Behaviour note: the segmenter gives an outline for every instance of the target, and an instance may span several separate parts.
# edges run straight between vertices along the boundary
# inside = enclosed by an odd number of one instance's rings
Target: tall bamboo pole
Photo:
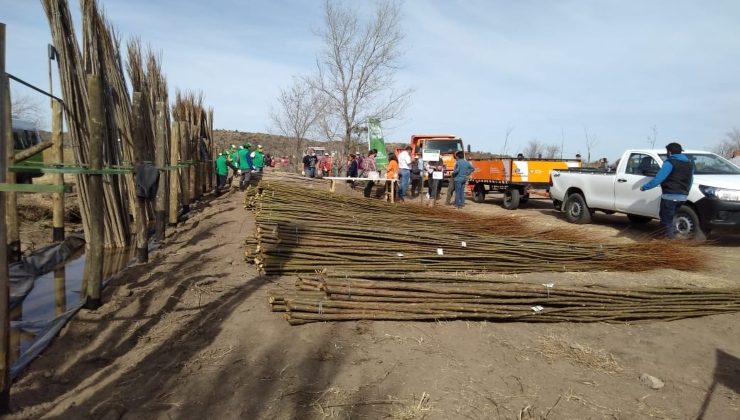
[[[132,99],[133,132],[134,134],[133,143],[133,163],[135,170],[138,170],[143,163],[146,148],[144,120],[144,113],[149,111],[145,109],[144,97],[141,92],[134,92]],[[146,200],[137,196],[135,201],[136,221],[136,241],[138,260],[142,263],[148,262],[148,250]]]
[[[156,104],[156,122],[155,157],[156,165],[159,170],[160,175],[157,193],[155,213],[155,223],[156,227],[155,240],[160,241],[164,239],[165,235],[167,192],[167,181],[166,176],[168,172],[164,171],[166,163],[165,148],[167,140],[166,125],[167,114],[165,102],[159,101]]]
[[[18,261],[21,256],[21,249],[18,222],[17,197],[17,193],[13,192],[8,192],[6,198],[6,203],[7,243],[10,261]],[[3,100],[5,104],[2,117],[5,122],[5,128],[2,134],[7,139],[5,144],[8,164],[11,165],[15,162],[14,155],[14,144],[12,138],[12,115],[11,110],[12,104],[8,77],[3,74],[5,88]],[[15,173],[11,171],[7,171],[6,178],[6,182],[12,184],[16,183],[16,177]]]
[[[63,149],[63,138],[62,127],[63,109],[60,103],[54,100],[52,103],[52,150],[53,162],[57,164],[64,164]],[[60,241],[64,240],[64,204],[65,200],[63,192],[53,193],[53,227],[52,238],[54,242]],[[60,186],[64,185],[64,173],[53,174],[55,185]]]
[[[181,204],[185,212],[189,211],[189,206],[191,199],[191,180],[190,176],[192,169],[189,165],[182,168],[182,178],[181,190],[182,188]],[[190,161],[189,133],[189,129],[187,122],[181,121],[177,123],[179,127],[180,145],[180,161]]]
[[[89,236],[89,241],[86,245],[86,260],[84,272],[84,281],[86,285],[86,294],[85,309],[96,309],[101,306],[101,289],[103,273],[104,210],[97,208],[90,211]],[[89,110],[89,119],[88,123],[90,135],[89,148],[89,169],[94,170],[102,170],[103,147],[106,131],[103,98],[103,88],[100,76],[87,74],[87,86]],[[88,181],[88,193],[91,203],[104,203],[103,176],[99,174],[87,175]]]
[[[178,170],[172,170],[170,173],[169,200],[169,219],[168,221],[170,225],[177,225],[178,221],[178,206],[179,202],[178,197],[178,191],[180,190],[180,186]],[[173,167],[177,166],[179,162],[180,136],[179,124],[175,121],[172,125],[170,136],[170,165]]]
[[[6,214],[6,193],[0,190],[0,414],[8,413],[9,409],[9,393],[10,389],[9,360],[10,327],[9,312],[9,275],[7,262],[8,258],[8,248],[4,246],[7,240],[6,226],[4,222]],[[4,167],[0,172],[0,184],[6,182],[6,171],[8,160],[7,150],[5,146],[7,139],[4,135],[0,135],[0,163]],[[5,24],[0,21],[0,75],[5,75]],[[4,98],[7,88],[7,77],[0,77],[0,98]],[[6,105],[4,101],[0,99],[0,116],[5,115]],[[0,133],[4,133],[6,123],[5,118],[0,118]]]

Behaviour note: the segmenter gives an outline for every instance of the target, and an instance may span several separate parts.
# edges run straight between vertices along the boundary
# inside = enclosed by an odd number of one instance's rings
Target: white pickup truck
[[[624,213],[633,223],[643,223],[659,218],[661,188],[656,188],[646,191],[640,191],[640,187],[654,177],[667,157],[665,150],[626,150],[613,170],[598,170],[576,169],[551,171],[550,195],[556,208],[564,212],[568,221],[575,223],[590,223],[593,211],[600,211],[610,214],[615,212]],[[729,161],[713,153],[689,150],[682,152],[694,163],[694,177],[687,201],[677,212],[674,222],[680,236],[697,240],[705,240],[712,229],[725,228],[740,230],[740,168]]]

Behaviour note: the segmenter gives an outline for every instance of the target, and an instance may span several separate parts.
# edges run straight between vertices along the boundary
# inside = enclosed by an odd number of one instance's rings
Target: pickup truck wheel
[[[674,217],[674,221],[673,222],[679,236],[685,238],[701,242],[706,240],[709,233],[709,231],[701,227],[700,219],[694,209],[686,205],[684,205],[679,208]]]
[[[643,224],[647,223],[653,219],[650,217],[632,214],[628,214],[627,216],[629,220],[633,223],[638,224]]]
[[[504,192],[503,207],[508,210],[513,210],[518,208],[520,201],[520,193],[518,189],[509,189]]]
[[[481,203],[484,202],[486,193],[484,186],[480,183],[479,183],[474,186],[472,193],[472,197],[473,201],[477,203]]]
[[[564,206],[564,210],[567,220],[572,223],[581,224],[586,224],[591,222],[591,211],[587,206],[584,197],[579,193],[573,193],[567,197]]]

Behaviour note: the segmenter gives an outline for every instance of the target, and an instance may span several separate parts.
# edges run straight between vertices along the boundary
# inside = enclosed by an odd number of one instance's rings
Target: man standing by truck
[[[408,188],[410,182],[411,172],[411,165],[412,161],[410,153],[412,149],[410,145],[405,147],[405,149],[399,153],[397,160],[398,160],[399,172],[399,187],[398,194],[400,202],[404,202],[405,195]]]
[[[468,178],[475,170],[471,163],[464,158],[464,151],[458,151],[455,155],[457,160],[456,161],[452,175],[455,186],[455,207],[458,209],[462,209],[464,205],[466,185]]]
[[[656,175],[654,179],[640,187],[640,191],[646,191],[660,185],[662,190],[659,214],[661,224],[665,230],[665,233],[668,239],[673,239],[676,234],[676,228],[673,221],[676,212],[687,199],[692,184],[694,168],[692,163],[687,156],[682,153],[683,149],[679,143],[672,142],[666,146],[667,158],[660,170]]]

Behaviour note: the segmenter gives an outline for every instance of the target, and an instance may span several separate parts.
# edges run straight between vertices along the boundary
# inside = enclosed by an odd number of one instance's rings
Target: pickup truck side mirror
[[[656,169],[646,169],[642,172],[644,176],[655,177],[657,174],[658,170]]]

